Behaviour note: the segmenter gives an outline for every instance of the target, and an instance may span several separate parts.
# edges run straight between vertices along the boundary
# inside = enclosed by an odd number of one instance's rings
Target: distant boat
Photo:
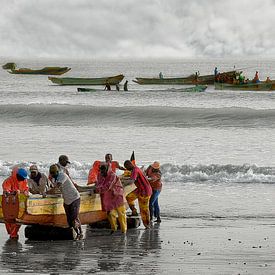
[[[77,88],[77,91],[80,92],[93,92],[100,91],[98,89],[88,88]]]
[[[275,82],[274,80],[270,82],[266,82],[252,83],[254,82],[239,84],[232,84],[215,82],[215,89],[218,90],[235,90],[254,91],[271,91],[275,90]]]
[[[72,69],[68,67],[45,67],[41,69],[36,69],[38,70],[27,68],[22,68],[16,69],[16,64],[14,63],[8,63],[2,66],[2,68],[6,70],[8,70],[9,73],[14,74],[30,74],[49,75],[62,75]]]
[[[105,85],[108,83],[111,85],[115,85],[120,83],[124,77],[125,76],[121,74],[119,75],[107,77],[95,78],[70,78],[72,77],[64,78],[48,77],[49,80],[56,84],[63,85]]]
[[[196,86],[185,88],[176,88],[178,89],[173,88],[169,89],[170,91],[177,92],[203,92],[207,89],[207,85],[196,85]]]
[[[196,74],[192,74],[192,75],[186,77],[174,78],[144,78],[136,77],[136,79],[132,81],[141,85],[192,85],[196,84],[205,85],[214,84],[215,78],[214,74],[208,75],[202,75],[196,76]],[[221,73],[221,76],[225,74],[230,76],[235,74],[237,72],[235,71],[236,70],[232,71]]]

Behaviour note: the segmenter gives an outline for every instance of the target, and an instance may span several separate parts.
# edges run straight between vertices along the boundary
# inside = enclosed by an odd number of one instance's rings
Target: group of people
[[[136,217],[138,214],[135,205],[135,200],[138,200],[141,218],[145,228],[149,228],[153,220],[153,217],[157,217],[156,222],[161,222],[160,215],[160,210],[158,202],[158,197],[162,188],[160,164],[156,161],[148,167],[145,171],[135,165],[134,161],[127,160],[124,162],[124,166],[120,166],[118,162],[114,161],[111,154],[106,154],[104,162],[98,160],[94,162],[92,167],[89,172],[88,179],[88,185],[95,184],[96,190],[101,196],[102,209],[107,212],[107,216],[111,226],[112,232],[117,231],[116,216],[117,214],[121,230],[124,234],[127,229],[126,217],[125,200],[126,200],[132,212],[131,215]],[[136,188],[124,198],[123,186],[120,179],[116,174],[117,169],[123,170],[129,183],[135,183]]]
[[[128,91],[128,81],[127,79],[123,85],[123,89],[124,91]],[[104,90],[111,91],[111,85],[107,82],[105,86]],[[115,85],[117,91],[120,91],[120,88],[118,84]]]
[[[102,210],[106,211],[111,227],[111,233],[116,232],[118,227],[117,220],[117,216],[122,234],[127,232],[126,201],[132,211],[131,216],[138,215],[134,200],[138,200],[141,218],[145,228],[150,228],[153,221],[153,217],[156,217],[156,222],[161,223],[160,210],[158,202],[158,198],[162,187],[160,166],[159,162],[155,161],[145,171],[136,166],[134,161],[126,160],[124,166],[120,166],[118,162],[114,161],[111,154],[105,154],[105,161],[95,161],[90,169],[88,177],[88,185],[94,184],[96,193],[100,194],[101,200]],[[3,197],[8,199],[9,196],[22,193],[26,195],[33,194],[39,194],[43,197],[55,193],[56,188],[60,190],[64,201],[64,207],[69,227],[75,231],[79,240],[83,237],[81,223],[79,217],[80,202],[81,198],[78,189],[78,185],[74,182],[69,173],[67,166],[70,162],[66,155],[61,155],[57,163],[50,166],[49,171],[49,176],[39,171],[37,165],[31,165],[29,168],[29,174],[25,168],[14,168],[10,176],[3,183]],[[116,169],[124,170],[124,177],[130,183],[134,183],[136,188],[125,197],[124,192],[124,188],[120,178],[116,174]],[[21,225],[6,220],[5,224],[8,233],[12,239],[18,239],[18,233]]]
[[[231,74],[224,74],[226,73],[220,74],[218,71],[217,67],[215,67],[214,72],[215,78],[215,82],[233,84],[245,84],[252,83],[256,84],[261,82],[259,78],[259,73],[260,72],[256,71],[253,79],[251,80],[248,78],[247,78],[244,76],[242,71],[238,72],[234,72]],[[268,76],[265,81],[267,83],[272,82],[272,81],[269,76]]]

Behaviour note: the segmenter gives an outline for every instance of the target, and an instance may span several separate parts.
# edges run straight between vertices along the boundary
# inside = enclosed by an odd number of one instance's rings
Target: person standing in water
[[[128,80],[126,80],[124,84],[124,91],[128,91]]]

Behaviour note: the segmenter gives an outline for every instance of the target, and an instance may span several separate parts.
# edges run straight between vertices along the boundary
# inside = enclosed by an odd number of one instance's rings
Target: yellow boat
[[[12,74],[30,74],[49,75],[62,75],[72,69],[68,67],[45,67],[41,69],[37,69],[23,68],[16,69],[16,64],[14,63],[8,63],[2,66],[2,68],[6,70],[10,70],[8,72]]]
[[[26,196],[21,194],[14,197],[15,198],[10,198],[9,205],[5,202],[6,198],[1,195],[0,202],[1,202],[0,209],[0,222],[4,222],[6,219],[20,224],[31,225],[41,225],[59,227],[64,228],[68,227],[65,213],[63,205],[63,199],[60,194],[50,195],[44,198],[40,195],[36,195]],[[107,218],[105,210],[102,212],[100,195],[94,193],[95,186],[86,186],[82,187],[79,187],[81,197],[80,214],[80,219],[82,224],[90,224],[104,220]],[[124,187],[124,192],[126,196],[137,187],[132,183],[128,185],[126,180],[122,180]]]

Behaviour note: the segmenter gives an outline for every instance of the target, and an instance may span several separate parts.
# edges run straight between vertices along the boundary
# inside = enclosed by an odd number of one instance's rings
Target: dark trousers
[[[70,205],[64,204],[63,204],[65,211],[69,227],[73,227],[75,229],[76,233],[80,234],[82,232],[81,227],[81,223],[79,217],[80,202],[80,198],[71,203]]]

